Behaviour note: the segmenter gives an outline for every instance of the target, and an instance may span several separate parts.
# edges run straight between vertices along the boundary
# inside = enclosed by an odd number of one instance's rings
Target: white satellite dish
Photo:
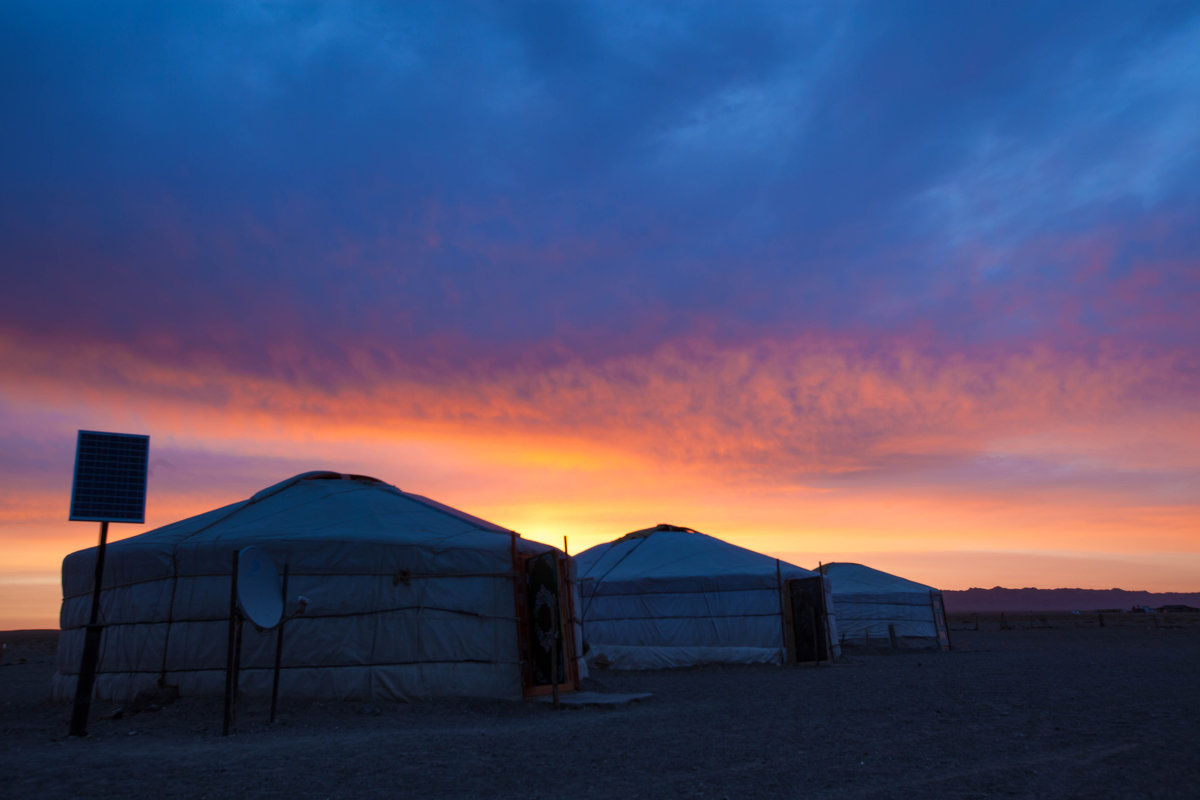
[[[259,628],[273,628],[281,621],[283,610],[283,602],[280,579],[276,566],[267,554],[258,547],[250,546],[239,551],[238,562],[237,594],[239,606],[246,617]]]

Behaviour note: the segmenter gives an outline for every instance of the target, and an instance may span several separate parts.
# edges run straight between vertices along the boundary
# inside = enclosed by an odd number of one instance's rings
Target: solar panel
[[[70,513],[69,520],[144,523],[149,437],[145,435],[110,433],[79,430]]]

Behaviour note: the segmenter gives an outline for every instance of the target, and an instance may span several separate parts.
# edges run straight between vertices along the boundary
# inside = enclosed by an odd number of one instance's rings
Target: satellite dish
[[[238,566],[237,595],[240,609],[250,621],[260,628],[272,628],[280,622],[283,610],[283,603],[280,580],[277,568],[268,555],[258,547],[249,546],[238,552]]]

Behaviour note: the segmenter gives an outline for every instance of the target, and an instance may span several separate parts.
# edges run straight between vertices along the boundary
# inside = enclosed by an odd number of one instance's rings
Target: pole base
[[[74,736],[87,736],[87,725],[99,656],[103,626],[95,624],[87,625],[82,662],[78,678],[69,735]]]

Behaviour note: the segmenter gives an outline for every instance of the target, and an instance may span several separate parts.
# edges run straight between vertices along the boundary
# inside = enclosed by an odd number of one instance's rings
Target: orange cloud
[[[148,527],[114,526],[116,538],[239,499],[293,472],[316,467],[371,474],[557,545],[567,533],[573,552],[658,521],[683,524],[805,564],[868,552],[1067,551],[1115,558],[1200,552],[1200,504],[1190,489],[1200,471],[1200,415],[1193,409],[1200,369],[1186,352],[1145,357],[1110,345],[1088,356],[1037,349],[1011,353],[935,355],[900,341],[873,350],[824,336],[719,348],[703,341],[679,341],[645,354],[588,364],[572,361],[552,368],[413,374],[363,352],[349,351],[341,363],[309,363],[298,349],[275,348],[272,376],[231,372],[218,359],[195,354],[179,365],[117,348],[83,344],[51,351],[11,337],[0,339],[0,359],[6,379],[2,410],[7,427],[67,441],[79,427],[151,433],[153,455],[167,459],[152,477]],[[53,571],[64,553],[93,543],[94,533],[64,520],[71,462],[65,449],[49,472],[18,480],[23,491],[0,505],[0,539],[15,570]],[[988,583],[985,561],[967,559],[974,566],[946,588]],[[314,385],[289,376],[308,372],[344,376]],[[9,463],[3,470],[15,477],[23,466]],[[235,477],[223,465],[241,463]]]
[[[768,343],[715,350],[700,342],[675,343],[650,353],[589,365],[575,362],[551,369],[404,377],[353,350],[338,367],[347,377],[331,385],[314,386],[283,378],[229,372],[216,360],[197,355],[184,366],[160,362],[111,348],[86,345],[49,354],[10,339],[0,341],[0,355],[18,386],[9,401],[53,402],[170,423],[173,418],[215,418],[271,435],[303,427],[311,438],[338,441],[388,430],[412,438],[458,432],[501,441],[515,436],[559,450],[563,441],[588,442],[588,450],[605,441],[618,450],[637,452],[651,443],[658,457],[690,463],[698,458],[726,458],[750,466],[764,458],[798,472],[831,472],[872,467],[876,458],[918,447],[924,452],[978,450],[990,443],[1044,432],[1056,436],[1084,434],[1101,442],[1168,445],[1179,437],[1156,435],[1165,418],[1193,437],[1199,424],[1186,403],[1196,387],[1195,364],[1177,355],[1150,357],[1110,352],[1087,358],[1039,350],[981,358],[927,356],[901,344],[873,356],[825,340]],[[307,358],[297,350],[275,347],[271,354],[278,365],[300,364]],[[1167,448],[1184,461],[1190,447]],[[336,373],[334,365],[318,365],[317,372]],[[53,374],[44,371],[48,358],[58,365]],[[1115,414],[1126,424],[1108,425]]]

